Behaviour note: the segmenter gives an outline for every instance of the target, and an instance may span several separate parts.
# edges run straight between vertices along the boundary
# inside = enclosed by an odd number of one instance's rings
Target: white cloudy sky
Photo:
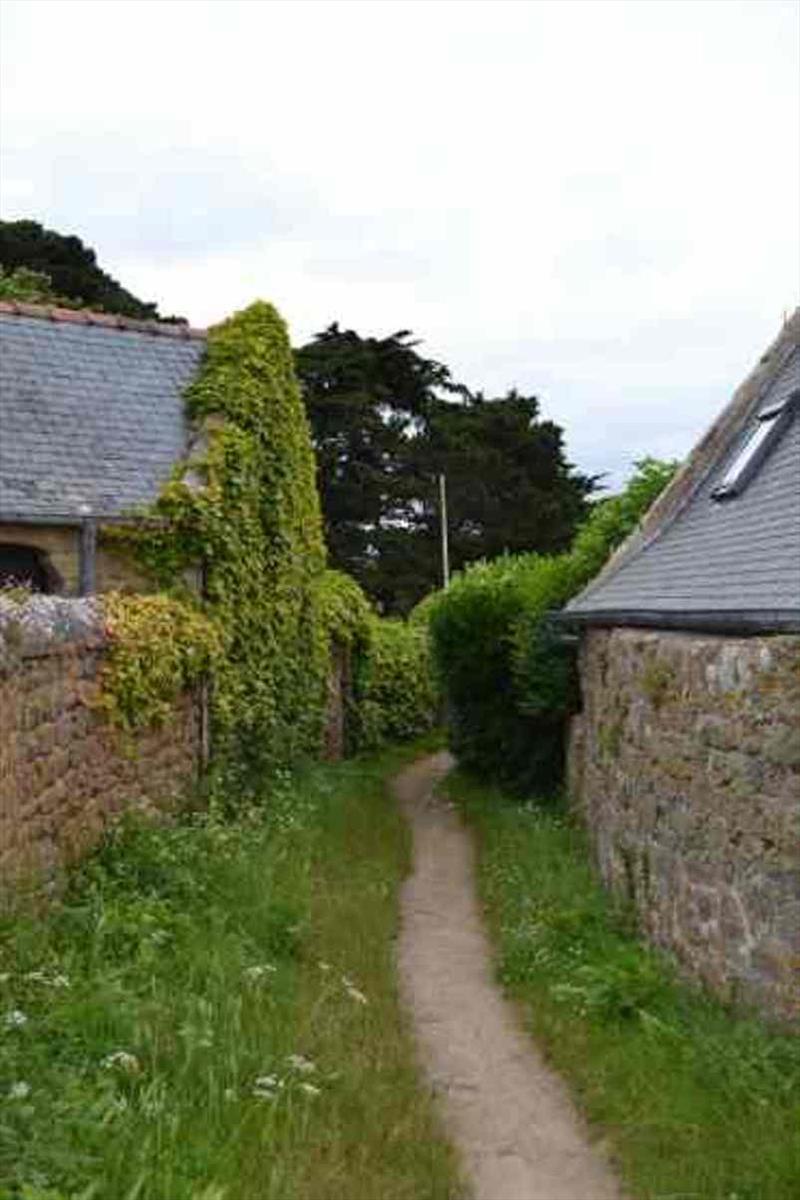
[[[505,3],[458,0],[295,0],[291,3],[223,0],[4,0],[2,7],[2,208],[5,218],[31,217],[62,232],[75,232],[97,249],[100,263],[137,294],[200,324],[210,324],[259,295],[278,303],[297,343],[334,320],[368,334],[411,328],[467,384],[497,394],[512,384],[540,395],[545,413],[565,426],[571,460],[616,482],[643,453],[683,456],[773,335],[800,293],[800,5],[792,0],[571,0]]]

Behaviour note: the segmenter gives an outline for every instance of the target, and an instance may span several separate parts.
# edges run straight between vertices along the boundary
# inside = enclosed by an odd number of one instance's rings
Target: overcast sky
[[[4,0],[2,7],[1,199],[4,218],[30,217],[95,247],[100,264],[136,294],[205,326],[259,296],[273,300],[288,320],[296,345],[334,320],[369,335],[409,328],[468,385],[496,395],[513,385],[540,396],[545,414],[565,426],[569,457],[583,469],[620,481],[638,456],[684,456],[773,336],[800,293],[800,7],[794,0],[571,0],[509,3],[418,0],[251,2],[176,0]]]

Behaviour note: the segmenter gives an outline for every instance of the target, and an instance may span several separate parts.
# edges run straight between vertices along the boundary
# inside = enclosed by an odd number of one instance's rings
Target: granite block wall
[[[0,662],[0,894],[22,883],[57,880],[61,870],[98,842],[109,822],[124,809],[136,808],[153,812],[169,808],[196,780],[200,758],[200,724],[193,696],[182,696],[165,726],[146,730],[126,740],[108,723],[98,705],[100,678],[106,652],[101,637],[88,640],[57,640],[35,649],[26,648]]]
[[[608,886],[630,898],[650,939],[673,952],[688,972],[723,996],[782,1021],[800,1021],[800,636],[733,638],[620,628],[590,630],[583,638],[581,653],[582,712],[573,722],[568,764],[570,792],[587,825],[599,870]]]

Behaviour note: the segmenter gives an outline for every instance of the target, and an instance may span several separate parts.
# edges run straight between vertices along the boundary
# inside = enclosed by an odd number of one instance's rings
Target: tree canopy
[[[47,302],[65,299],[74,303],[108,312],[140,319],[161,319],[155,303],[141,301],[98,266],[95,251],[85,245],[79,237],[60,234],[31,220],[0,221],[0,265],[7,279],[10,275],[19,278],[20,268],[37,274],[40,280],[40,294],[16,298],[40,300]]]
[[[455,570],[473,560],[526,550],[556,552],[565,548],[584,513],[594,481],[575,472],[564,456],[562,430],[554,423],[540,419],[538,399],[513,391],[492,400],[455,382],[447,366],[423,356],[408,330],[383,338],[363,337],[334,323],[295,354],[317,455],[319,485],[331,564],[352,574],[386,612],[406,612],[441,580],[437,476],[447,477],[451,565]]]

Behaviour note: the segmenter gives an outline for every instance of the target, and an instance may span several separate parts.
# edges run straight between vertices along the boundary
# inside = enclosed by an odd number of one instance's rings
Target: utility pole
[[[439,482],[440,517],[441,535],[442,575],[444,588],[448,588],[450,575],[449,564],[448,527],[447,520],[446,483],[445,476],[442,472],[438,477]]]

